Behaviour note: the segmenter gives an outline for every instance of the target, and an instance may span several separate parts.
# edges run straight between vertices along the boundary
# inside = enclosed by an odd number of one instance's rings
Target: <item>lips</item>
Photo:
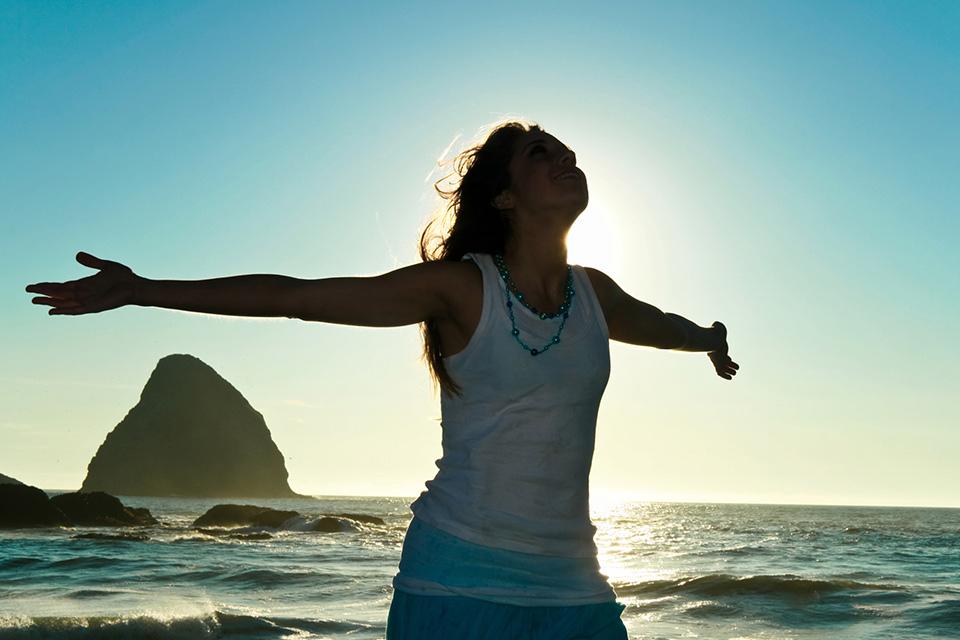
[[[578,169],[574,168],[570,168],[562,171],[554,176],[554,180],[558,180],[572,178],[579,178],[583,177],[583,173]]]

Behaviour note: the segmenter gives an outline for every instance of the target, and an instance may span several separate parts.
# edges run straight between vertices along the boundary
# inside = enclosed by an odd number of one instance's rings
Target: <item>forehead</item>
[[[561,147],[565,149],[567,148],[559,139],[547,132],[534,130],[524,133],[517,141],[515,152],[518,153],[522,152],[527,146],[536,141],[542,141],[547,144]]]

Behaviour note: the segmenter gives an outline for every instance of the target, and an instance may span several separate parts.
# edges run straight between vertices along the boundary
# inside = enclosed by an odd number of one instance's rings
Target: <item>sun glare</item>
[[[592,198],[590,203],[574,223],[567,237],[568,263],[593,267],[609,273],[618,271],[620,266],[620,257],[621,251],[619,234],[609,208],[602,203],[597,203]]]

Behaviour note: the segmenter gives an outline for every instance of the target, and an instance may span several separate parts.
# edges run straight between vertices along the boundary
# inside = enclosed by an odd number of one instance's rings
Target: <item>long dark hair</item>
[[[493,124],[485,139],[462,151],[452,161],[455,170],[434,183],[434,187],[446,203],[421,233],[419,252],[423,262],[439,260],[458,261],[468,252],[491,253],[503,253],[511,231],[508,218],[492,204],[493,199],[512,184],[508,168],[517,139],[531,130],[542,131],[540,125],[516,120],[509,120]],[[443,391],[459,395],[462,390],[446,371],[435,321],[429,320],[420,324],[424,345],[423,356],[428,365],[435,386],[439,385]],[[439,185],[452,176],[456,177],[453,188],[446,190]]]

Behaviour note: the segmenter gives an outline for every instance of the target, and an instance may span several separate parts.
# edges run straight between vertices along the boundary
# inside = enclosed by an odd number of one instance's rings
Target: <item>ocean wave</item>
[[[657,580],[623,584],[615,587],[618,596],[687,594],[709,596],[748,595],[779,595],[817,598],[822,594],[846,591],[905,591],[906,587],[894,584],[874,584],[839,578],[826,580],[810,579],[788,574],[784,575],[763,575],[740,577],[727,574],[708,574],[708,575],[670,580]]]
[[[707,600],[688,603],[681,608],[683,614],[693,617],[701,617],[706,618],[742,615],[742,611],[740,607],[734,605]]]
[[[305,583],[330,585],[332,582],[349,580],[342,574],[317,572],[318,571],[281,571],[265,569],[252,569],[221,576],[220,581],[228,583],[240,583],[258,586],[266,586]]]
[[[37,617],[0,615],[0,636],[5,640],[31,640],[39,637],[54,640],[117,640],[129,638],[163,638],[167,640],[201,640],[207,638],[283,638],[295,634],[345,634],[372,629],[371,625],[346,621],[241,615],[215,611],[199,615],[180,617],[166,617],[155,615],[97,616],[70,617],[50,616]]]
[[[928,630],[932,628],[941,629],[949,629],[955,632],[960,628],[960,599],[947,599],[937,601],[932,604],[914,612],[916,618],[915,625],[918,629]]]
[[[113,596],[123,592],[95,589],[82,589],[67,593],[66,593],[64,597],[74,599],[87,599]]]
[[[128,532],[114,533],[91,532],[73,535],[71,538],[76,539],[89,539],[107,541],[147,541],[151,539],[148,535],[141,533],[132,533]]]
[[[175,544],[190,543],[210,543],[224,545],[242,545],[251,542],[258,542],[275,538],[274,535],[267,533],[248,533],[216,534],[201,533],[194,535],[190,535],[178,536],[168,541]]]
[[[736,555],[769,555],[776,552],[772,548],[752,545],[742,545],[738,546],[690,552],[688,555],[693,556]]]
[[[79,556],[71,558],[49,562],[49,567],[54,568],[68,568],[75,569],[104,567],[127,563],[127,560],[115,558],[99,556]]]
[[[206,580],[218,578],[223,575],[223,571],[216,569],[196,569],[198,570],[187,571],[179,573],[166,573],[153,576],[151,580],[155,582],[170,582],[193,583],[191,582],[201,583]]]
[[[38,564],[42,564],[46,562],[46,559],[24,556],[19,557],[15,557],[0,561],[0,569],[9,569],[26,567]]]

